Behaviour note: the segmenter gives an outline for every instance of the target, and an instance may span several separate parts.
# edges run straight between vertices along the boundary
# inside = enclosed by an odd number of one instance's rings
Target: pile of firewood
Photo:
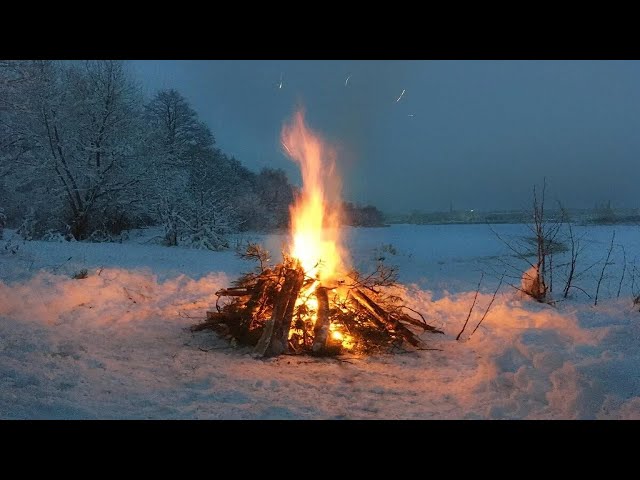
[[[252,346],[259,356],[273,356],[285,353],[323,355],[336,355],[348,350],[354,353],[389,352],[408,344],[417,349],[423,346],[414,329],[436,333],[444,333],[428,324],[423,316],[407,307],[400,298],[385,293],[385,288],[394,284],[394,276],[381,267],[373,274],[362,280],[355,272],[347,276],[347,280],[331,285],[320,285],[318,280],[307,276],[298,262],[290,258],[275,266],[266,266],[266,254],[257,246],[251,245],[243,256],[261,261],[256,273],[245,274],[230,287],[217,292],[218,298],[215,311],[209,311],[205,321],[192,327],[194,331],[210,329],[240,345]],[[409,310],[420,318],[408,315]]]

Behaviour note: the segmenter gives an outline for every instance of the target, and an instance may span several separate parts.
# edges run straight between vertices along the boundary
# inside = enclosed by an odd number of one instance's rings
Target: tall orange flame
[[[340,181],[336,171],[334,150],[306,125],[303,111],[297,111],[290,124],[283,126],[281,140],[289,156],[300,165],[303,183],[301,191],[290,208],[292,242],[290,255],[299,260],[306,274],[323,282],[334,280],[344,267],[344,252],[340,242]]]

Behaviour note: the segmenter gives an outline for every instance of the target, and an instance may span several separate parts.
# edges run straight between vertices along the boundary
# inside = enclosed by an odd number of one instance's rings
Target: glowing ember
[[[343,334],[341,332],[337,331],[333,331],[332,334],[332,338],[337,341],[342,341],[344,338]]]
[[[305,125],[303,112],[299,111],[294,116],[292,123],[284,126],[281,135],[282,143],[289,156],[300,165],[303,183],[301,192],[290,208],[292,243],[290,255],[299,260],[306,274],[324,282],[335,279],[344,266],[344,252],[340,245],[339,229],[340,223],[340,183],[336,173],[334,151]]]

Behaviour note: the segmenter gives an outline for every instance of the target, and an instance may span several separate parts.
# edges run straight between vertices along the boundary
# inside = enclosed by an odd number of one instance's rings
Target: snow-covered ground
[[[576,227],[585,247],[577,268],[580,272],[595,263],[576,283],[593,297],[614,228],[616,244],[601,287],[598,305],[579,290],[553,306],[533,303],[508,286],[503,286],[482,326],[469,338],[493,294],[505,262],[517,265],[509,251],[485,225],[412,226],[396,225],[388,228],[350,229],[346,232],[353,265],[366,272],[378,257],[398,267],[408,301],[447,335],[422,335],[430,350],[362,358],[347,355],[341,360],[286,356],[265,360],[256,360],[245,350],[233,348],[210,332],[191,333],[187,327],[199,321],[215,302],[215,291],[252,267],[231,252],[211,252],[159,246],[153,243],[154,231],[135,232],[123,244],[21,242],[8,230],[0,244],[0,418],[215,418],[226,419],[317,418],[436,419],[465,418],[640,418],[640,311],[632,303],[633,264],[640,249],[640,226]],[[454,340],[466,318],[482,271],[486,273],[478,302],[461,341]],[[237,241],[258,240],[277,253],[285,240],[283,236],[255,236],[243,236]],[[555,257],[554,296],[559,299],[567,253]],[[494,228],[502,237],[514,240],[527,233],[525,225],[499,225]],[[625,246],[627,267],[622,284],[622,249],[617,244]],[[87,268],[86,279],[72,279],[73,274]]]

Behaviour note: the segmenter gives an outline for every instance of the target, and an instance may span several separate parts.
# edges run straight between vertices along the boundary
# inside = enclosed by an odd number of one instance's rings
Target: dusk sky
[[[132,61],[132,70],[149,96],[158,88],[175,88],[185,96],[212,131],[220,148],[254,170],[264,167],[283,168],[295,183],[300,182],[296,165],[284,155],[279,138],[282,124],[289,120],[297,105],[304,105],[308,124],[339,149],[338,164],[343,176],[343,197],[347,200],[373,204],[390,213],[448,210],[451,201],[455,209],[504,209],[528,207],[532,186],[546,176],[551,196],[571,207],[592,207],[597,202],[611,201],[614,207],[640,207],[637,176],[640,155],[640,61],[250,61]]]

